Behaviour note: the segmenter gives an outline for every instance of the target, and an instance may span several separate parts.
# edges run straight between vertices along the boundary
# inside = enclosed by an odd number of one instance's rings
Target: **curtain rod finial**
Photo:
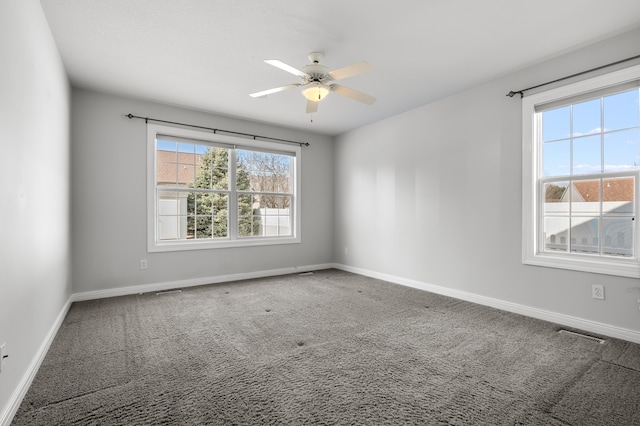
[[[525,97],[523,91],[511,91],[505,96],[512,97],[516,95],[516,94],[520,94],[521,98]]]

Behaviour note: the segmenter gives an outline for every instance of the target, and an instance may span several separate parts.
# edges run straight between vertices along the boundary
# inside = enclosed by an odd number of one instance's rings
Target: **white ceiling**
[[[640,26],[640,1],[636,0],[421,0],[319,0],[40,0],[72,84],[77,86],[333,135],[388,117],[586,45]],[[333,70],[366,59],[374,68],[371,73],[342,80],[343,84],[377,97],[377,102],[370,106],[333,94],[321,102],[312,122],[305,112],[306,101],[297,88],[259,99],[248,97],[249,93],[298,82],[298,77],[264,63],[264,59],[278,59],[300,69],[308,63],[307,54],[313,51],[324,52],[324,64]]]

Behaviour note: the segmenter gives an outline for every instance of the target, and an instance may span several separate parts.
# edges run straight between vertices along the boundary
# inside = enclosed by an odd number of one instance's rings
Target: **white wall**
[[[336,171],[334,253],[334,261],[370,274],[385,274],[399,279],[439,286],[449,290],[490,298],[636,332],[640,332],[640,313],[636,301],[640,295],[640,283],[633,279],[527,266],[521,264],[521,102],[519,97],[509,98],[504,95],[511,90],[518,90],[638,54],[640,29],[574,52],[470,90],[347,133],[336,138],[334,156]],[[606,301],[591,299],[591,284],[605,284]]]
[[[72,247],[74,292],[80,293],[145,285],[189,280],[329,263],[332,259],[333,202],[333,138],[246,121],[80,89],[72,89]],[[136,115],[292,140],[309,142],[311,146],[302,148],[302,244],[158,253],[146,253],[146,128],[145,121],[125,118],[128,113]],[[148,270],[140,270],[140,259],[148,259]]]
[[[0,375],[0,424],[7,421],[17,402],[16,398],[42,345],[65,306],[70,295],[69,180],[69,86],[62,64],[39,3],[34,0],[3,0],[0,4],[0,54],[2,58],[0,73],[0,196],[2,200],[0,214],[0,343],[5,342],[9,356],[6,369]]]

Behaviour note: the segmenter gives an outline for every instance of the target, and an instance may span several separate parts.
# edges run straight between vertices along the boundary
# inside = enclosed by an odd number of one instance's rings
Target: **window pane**
[[[218,238],[223,238],[228,236],[228,209],[225,204],[225,208],[223,209],[216,210],[214,214],[214,236]],[[224,198],[224,202],[226,203],[228,197],[217,194]]]
[[[212,206],[214,222],[214,237],[219,238],[223,238],[228,236],[228,220],[229,198],[228,194],[215,193],[213,196]]]
[[[604,139],[604,168],[605,172],[614,172],[631,170],[639,168],[640,160],[640,132],[638,128],[629,130],[610,133],[605,134]]]
[[[177,147],[178,153],[178,158],[180,163],[194,164],[195,160],[194,153],[195,155],[195,145],[191,143],[187,143],[179,142]]]
[[[286,215],[271,215],[267,211],[267,215],[262,217],[262,222],[264,229],[264,234],[268,236],[282,236],[291,235],[290,216]]]
[[[252,226],[252,222],[254,198],[252,194],[243,194],[238,196],[238,235],[244,237],[251,236],[253,235]]]
[[[543,226],[544,238],[544,249],[547,251],[561,251],[566,252],[568,249],[568,243],[570,222],[569,217],[545,217]]]
[[[239,236],[243,237],[247,237],[256,236],[262,235],[260,216],[255,216],[250,214],[250,215],[239,216],[239,228],[238,232]]]
[[[576,175],[581,174],[587,174],[600,172],[602,171],[601,150],[601,135],[592,136],[577,138],[573,142],[573,161],[572,174]]]
[[[572,111],[573,129],[573,136],[583,136],[601,132],[601,99],[600,98],[573,105]]]
[[[625,177],[623,178],[619,178],[605,179],[603,183],[603,214],[615,215],[617,214],[634,215],[635,183],[635,179],[632,177]]]
[[[157,185],[176,185],[178,180],[178,165],[175,163],[157,163],[156,178]]]
[[[237,179],[237,186],[239,190],[249,190],[259,192],[275,192],[277,193],[290,192],[292,188],[292,158],[287,155],[259,152],[244,150],[237,150],[237,169],[236,173]]]
[[[174,240],[179,239],[180,236],[179,231],[180,227],[179,225],[178,216],[163,216],[158,216],[157,231],[158,232],[157,239],[160,240]]]
[[[603,249],[603,253],[608,255],[629,257],[633,256],[633,245],[632,241],[633,233],[633,220],[630,218],[603,218],[603,238],[604,242]]]
[[[238,215],[246,215],[251,214],[254,208],[259,208],[260,202],[258,197],[254,195],[250,194],[244,194],[238,196]]]
[[[189,239],[194,239],[195,237],[195,221],[196,221],[195,217],[191,216],[190,216],[188,217],[187,218],[187,231],[186,238]]]
[[[178,150],[178,152],[185,153],[189,153],[193,154],[195,151],[195,147],[193,143],[183,142],[178,142],[177,146]]]
[[[197,164],[199,164],[200,159],[211,147],[207,145],[195,145],[196,163]]]
[[[544,142],[568,138],[570,135],[570,106],[564,107],[542,112],[542,126],[543,140]]]
[[[290,209],[292,198],[289,196],[260,196],[260,208],[254,211],[254,218],[259,214],[262,234],[268,236],[273,236],[292,235]]]
[[[229,151],[225,148],[213,147],[207,147],[206,152],[201,149],[197,149],[196,162],[196,176],[194,186],[198,188],[209,189],[223,189],[225,190],[229,188],[228,181],[229,177],[228,168]],[[201,148],[199,145],[197,148]]]
[[[212,215],[212,208],[213,194],[207,193],[195,193],[195,214],[199,216],[204,215],[208,216]]]
[[[193,187],[201,189],[211,189],[212,179],[212,175],[213,169],[208,165],[198,164],[196,167],[196,176]]]
[[[196,216],[196,221],[195,238],[198,239],[211,238],[213,235],[213,220],[211,216]]]
[[[246,191],[250,189],[250,177],[254,174],[253,172],[250,151],[242,150],[236,150],[236,185],[238,190]]]
[[[248,216],[239,216],[238,219],[238,233],[239,237],[245,237],[252,236],[251,225],[251,220],[252,216],[250,215]]]
[[[574,252],[598,254],[599,250],[598,238],[599,234],[599,217],[572,217],[571,224],[571,251]]]
[[[569,193],[567,192],[568,182],[555,182],[553,183],[546,183],[544,186],[544,192],[545,196],[544,201],[544,215],[569,215]]]
[[[571,185],[571,209],[573,215],[597,215],[600,211],[600,179],[595,179],[593,180],[589,180],[573,181]]]
[[[189,165],[183,164],[178,164],[178,184],[182,186],[187,186],[192,187],[194,182],[195,174],[195,167],[193,164]]]
[[[639,89],[628,91],[610,96],[604,97],[604,126],[607,131],[630,128],[639,126],[640,115],[639,110]]]
[[[226,165],[223,167],[214,167],[211,172],[212,173],[211,182],[211,189],[220,189],[224,190],[228,189],[229,185],[228,172],[228,166]]]
[[[179,199],[178,192],[174,191],[166,191],[158,190],[158,215],[177,215],[179,211]]]
[[[159,152],[163,151],[170,152],[174,152],[172,161],[176,162],[175,161],[177,150],[177,143],[175,142],[158,139],[157,141],[156,150]]]
[[[195,215],[196,211],[196,193],[193,192],[189,192],[187,198],[187,215],[191,216]]]
[[[570,140],[564,140],[562,141],[552,142],[543,144],[543,176],[564,176],[570,174]]]

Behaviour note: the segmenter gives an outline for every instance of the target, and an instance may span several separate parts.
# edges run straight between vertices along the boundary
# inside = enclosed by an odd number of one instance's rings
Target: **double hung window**
[[[527,97],[523,102],[523,262],[529,264],[636,277],[640,276],[637,221],[640,160],[640,124],[639,91],[640,67],[633,67]]]
[[[168,251],[273,244],[295,243],[300,241],[300,206],[299,187],[300,147],[209,133],[195,130],[148,124],[148,251]]]

